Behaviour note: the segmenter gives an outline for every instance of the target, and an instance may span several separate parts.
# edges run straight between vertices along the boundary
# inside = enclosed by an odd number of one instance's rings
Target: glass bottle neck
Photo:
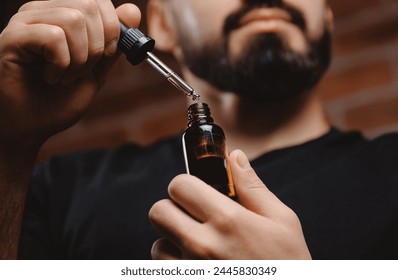
[[[188,117],[188,127],[190,127],[197,124],[210,123],[214,123],[214,121],[211,115],[210,109],[206,103],[204,103],[199,102],[191,105],[188,109],[187,115]]]

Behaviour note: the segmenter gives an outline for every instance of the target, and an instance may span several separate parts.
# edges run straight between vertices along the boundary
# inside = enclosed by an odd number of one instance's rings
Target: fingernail
[[[246,169],[251,168],[250,162],[249,161],[246,155],[241,151],[240,151],[237,157],[237,162],[239,166],[243,169]]]

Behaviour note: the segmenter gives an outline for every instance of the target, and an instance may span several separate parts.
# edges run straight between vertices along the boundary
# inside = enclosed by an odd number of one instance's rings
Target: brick
[[[360,11],[369,9],[374,8],[382,4],[384,0],[369,0],[365,1],[361,0],[335,0],[331,1],[331,6],[333,10],[335,18],[338,20],[339,18],[347,16],[351,16],[356,13]]]
[[[393,97],[389,99],[383,100],[361,106],[350,110],[346,112],[345,116],[348,129],[354,129],[369,130],[398,123],[398,97]]]
[[[359,27],[354,29],[347,32],[338,32],[335,37],[334,46],[334,51],[335,55],[345,55],[355,53],[365,49],[379,47],[386,44],[398,41],[398,10],[397,13],[397,17],[387,18],[381,22],[369,24],[366,22]]]
[[[328,74],[320,84],[317,90],[322,96],[323,100],[328,101],[350,95],[351,94],[356,93],[361,90],[382,86],[390,83],[393,79],[393,70],[389,61],[384,60],[380,61],[376,60],[368,63],[354,66],[332,74]]]

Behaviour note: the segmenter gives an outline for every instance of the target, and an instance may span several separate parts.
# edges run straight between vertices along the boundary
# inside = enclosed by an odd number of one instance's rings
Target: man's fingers
[[[104,35],[104,56],[112,56],[116,53],[117,49],[117,44],[119,37],[120,33],[119,20],[116,12],[109,12],[115,10],[112,2],[108,0],[97,0],[98,4],[99,11],[101,15]]]
[[[260,179],[252,168],[245,154],[239,150],[235,150],[230,154],[229,161],[231,168],[234,183],[238,198],[241,205],[250,210],[265,217],[268,217],[272,219],[282,217],[286,211],[290,211],[290,209],[284,204],[271,192],[268,189]]]
[[[117,58],[117,46],[120,33],[119,16],[121,21],[130,27],[137,27],[141,19],[141,14],[137,6],[129,3],[122,5],[115,10],[112,1],[108,0],[59,0],[57,1],[35,1],[29,2],[22,6],[14,19],[27,24],[45,24],[57,26],[64,30],[70,53],[70,63],[59,80],[59,72],[57,68],[57,64],[50,63],[45,69],[46,80],[52,83],[60,82],[65,85],[70,84],[80,77],[85,76],[93,71],[99,85],[103,83],[107,74]],[[52,74],[55,68],[56,74]]]
[[[94,70],[94,73],[97,79],[100,84],[104,81],[111,68],[115,62],[118,56],[107,57],[114,53],[113,39],[115,35],[112,36],[107,39],[105,39],[107,43],[106,44],[105,56],[98,62]],[[120,32],[119,21],[123,22],[126,26],[131,27],[137,27],[139,24],[141,19],[141,15],[140,11],[137,6],[127,3],[118,7],[116,10],[118,16],[117,29],[117,38],[119,38]],[[106,35],[108,34],[106,28],[107,24],[104,22]],[[115,46],[117,48],[117,41]],[[107,25],[111,28],[109,24]]]
[[[45,79],[48,83],[53,84],[57,83],[61,78],[65,70],[69,67],[71,58],[69,48],[64,30],[58,26],[43,24],[35,24],[31,25],[25,25],[21,28],[16,26],[15,29],[19,31],[14,33],[14,27],[12,26],[5,32],[1,35],[7,37],[8,46],[13,46],[14,49],[4,49],[3,59],[17,63],[28,63],[35,62],[38,57],[42,57],[46,60]]]
[[[71,19],[73,24],[69,21],[62,21],[57,25],[64,29],[67,35],[68,42],[71,46],[71,62],[63,77],[61,82],[66,85],[71,83],[83,73],[83,69],[91,69],[102,56],[105,48],[104,29],[98,3],[94,0],[85,0],[75,1],[71,0],[69,1],[39,1],[27,4],[21,7],[20,11],[36,11],[43,14],[42,21],[40,22],[51,24],[51,22],[45,22],[46,18],[44,15],[60,16],[61,18],[68,17]],[[81,36],[76,32],[69,32],[66,30],[73,30],[73,26],[80,26],[85,25],[86,46],[80,50],[84,53],[88,52],[86,59],[82,62],[73,45],[77,44]]]
[[[127,3],[117,7],[116,11],[120,21],[126,25],[128,27],[138,27],[141,20],[141,13],[138,7],[130,3]]]
[[[196,177],[187,174],[183,174],[174,178],[169,185],[169,195],[176,203],[182,207],[191,215],[201,222],[206,222],[214,218],[216,218],[215,213],[222,215],[229,213],[229,209],[232,209],[238,205],[231,199]]]
[[[86,64],[89,56],[89,39],[87,35],[86,20],[84,14],[77,9],[63,8],[53,8],[51,13],[45,12],[38,10],[29,10],[20,12],[14,19],[29,25],[41,24],[43,22],[50,26],[58,27],[64,31],[69,50],[70,62],[63,70],[63,76],[67,78],[66,72],[69,72],[69,80],[74,80],[75,73],[80,73]],[[51,34],[43,33],[47,36],[51,36]],[[42,37],[34,37],[38,40]],[[51,73],[50,71],[46,76]]]
[[[182,259],[183,255],[180,249],[169,240],[165,238],[163,238],[155,241],[152,247],[151,251],[151,255],[153,260],[178,260]]]
[[[153,225],[166,237],[178,245],[181,245],[182,240],[187,241],[191,240],[192,238],[191,234],[197,234],[200,232],[201,224],[190,216],[179,207],[172,201],[167,199],[165,199],[155,203],[152,207],[149,212],[149,217]]]

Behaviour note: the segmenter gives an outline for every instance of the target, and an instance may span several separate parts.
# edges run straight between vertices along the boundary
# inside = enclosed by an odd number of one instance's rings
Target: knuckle
[[[293,226],[300,226],[301,228],[301,224],[298,215],[290,208],[286,206],[282,214],[282,216],[285,222],[290,225]]]
[[[299,219],[299,218],[296,213],[293,212],[293,214],[290,219],[290,223],[295,227],[297,228],[301,228],[301,223]]]
[[[247,173],[247,177],[246,175],[247,181],[248,185],[249,183],[250,188],[265,188],[265,186],[264,184],[259,177],[258,177],[253,169],[251,169],[246,171]]]
[[[180,174],[173,178],[168,187],[168,191],[170,195],[172,195],[178,192],[182,187],[186,185],[189,178],[188,175],[184,174]]]
[[[94,59],[97,59],[102,57],[104,53],[104,47],[102,44],[92,48],[93,49],[89,51],[89,56]]]
[[[106,41],[107,41],[106,43],[116,40],[119,38],[120,30],[119,23],[117,18],[111,18],[113,19],[109,19],[107,23],[104,23],[104,28],[105,34],[107,38]]]
[[[87,60],[87,56],[83,55],[76,55],[71,58],[71,63],[73,66],[73,70],[77,72],[82,70],[85,67],[82,67],[86,64]]]
[[[16,24],[10,22],[2,32],[0,32],[0,38],[1,36],[0,43],[1,47],[3,48],[8,45],[9,46],[11,46],[17,44],[18,42],[17,36],[14,35],[16,35],[18,31],[18,26],[17,28]]]
[[[218,210],[218,214],[213,216],[213,221],[214,226],[223,232],[231,232],[235,230],[239,225],[236,223],[238,223],[239,213],[234,209],[223,209],[225,208]]]
[[[47,30],[47,37],[48,35],[50,45],[58,48],[62,48],[61,46],[64,44],[66,39],[65,34],[63,29],[57,26],[49,26]],[[69,66],[70,62],[70,56],[65,54],[66,55],[58,55],[57,57],[57,61],[53,61],[62,68],[65,68]]]
[[[28,20],[27,14],[30,12],[20,11],[12,16],[8,22],[7,27],[13,24],[18,23],[25,23],[26,25],[26,21]]]
[[[30,1],[32,2],[28,2],[24,4],[20,7],[18,11],[20,12],[34,9],[35,8],[37,4],[36,1]]]
[[[63,29],[57,26],[53,25],[54,26],[49,26],[47,29],[47,36],[51,39],[53,43],[58,43],[64,40],[65,38],[65,33]]]
[[[19,12],[13,15],[9,20],[7,26],[9,26],[13,23],[15,22],[22,21],[21,19],[23,19],[25,12],[23,11],[19,11]]]
[[[58,58],[58,59],[55,63],[62,69],[67,69],[70,65],[71,64],[70,57],[65,55]]]
[[[117,47],[118,39],[114,39],[109,41],[105,44],[104,55],[109,57],[113,55],[117,52]]]
[[[76,9],[69,9],[66,15],[68,23],[72,26],[77,27],[84,27],[86,24],[86,22],[84,14],[80,11]]]
[[[82,11],[87,14],[95,14],[99,12],[97,2],[93,0],[80,0],[80,6]]]
[[[202,238],[198,238],[200,239],[191,240],[184,242],[183,247],[189,249],[187,250],[191,251],[195,258],[204,259],[213,259],[214,257],[213,247],[208,240],[209,239]]]
[[[120,31],[118,21],[115,22],[117,23],[109,23],[104,26],[105,38],[104,37],[105,43],[105,55],[110,56],[112,56],[117,50],[117,43],[119,39]]]

